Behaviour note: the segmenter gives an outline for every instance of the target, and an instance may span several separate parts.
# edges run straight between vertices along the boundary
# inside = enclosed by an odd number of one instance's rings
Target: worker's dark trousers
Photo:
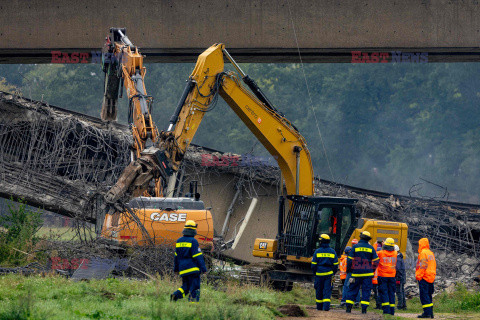
[[[173,294],[175,295],[176,299],[181,299],[183,298],[190,293],[189,297],[189,301],[194,302],[198,302],[200,297],[200,274],[194,274],[192,275],[183,276],[182,279],[182,286],[176,290]]]
[[[345,303],[346,300],[348,295],[349,289],[350,283],[349,285],[349,280],[351,277],[351,273],[348,273],[345,280],[343,289],[342,294],[342,298],[341,302],[344,303]],[[359,291],[356,298],[355,303],[359,303],[360,301],[360,291]]]
[[[326,311],[330,310],[332,287],[331,281],[332,277],[331,275],[327,276],[315,276],[314,287],[316,291],[316,302],[317,310],[322,310]]]
[[[394,315],[395,307],[395,299],[396,281],[395,277],[382,277],[378,276],[378,284],[379,294],[381,299],[383,312],[385,314],[389,314]]]
[[[373,284],[373,290],[375,302],[376,304],[375,309],[380,309],[381,302],[380,297],[378,290],[378,284]]]
[[[396,284],[396,290],[397,304],[397,308],[406,308],[406,301],[405,294],[404,283],[399,283],[401,284]]]
[[[356,282],[349,284],[349,291],[347,295],[347,299],[346,301],[347,305],[354,305],[354,300],[358,293],[361,287],[362,291],[362,298],[360,302],[362,310],[366,310],[370,303],[369,301],[372,288],[372,281],[373,275],[368,277],[352,277]]]
[[[428,315],[433,315],[433,303],[432,296],[434,292],[434,285],[433,283],[429,283],[423,279],[419,281],[419,284],[420,298],[423,310],[423,314]]]

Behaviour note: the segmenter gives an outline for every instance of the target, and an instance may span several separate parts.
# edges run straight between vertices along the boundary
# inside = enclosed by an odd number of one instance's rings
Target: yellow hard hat
[[[319,238],[321,241],[321,239],[330,240],[330,237],[326,234],[321,234]]]
[[[394,246],[395,245],[394,240],[393,238],[387,238],[386,240],[385,238],[384,245],[390,246]]]
[[[196,229],[197,227],[197,225],[194,220],[188,220],[187,222],[186,220],[185,227],[187,229]]]
[[[364,231],[360,234],[371,238],[371,236],[370,232],[366,231]]]

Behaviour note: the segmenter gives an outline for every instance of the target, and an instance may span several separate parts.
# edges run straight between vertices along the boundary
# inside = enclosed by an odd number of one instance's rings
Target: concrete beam
[[[103,2],[92,0],[72,2],[64,0],[55,1],[33,0],[26,2],[17,0],[0,4],[0,63],[50,63],[52,50],[70,52],[89,52],[99,50],[110,27],[126,27],[128,36],[147,56],[147,62],[194,62],[198,54],[215,42],[224,42],[239,62],[299,62],[298,47],[305,62],[351,62],[351,50],[363,50],[371,52],[384,51],[429,52],[429,61],[480,61],[480,1],[418,0],[388,1],[380,0],[327,0],[323,1],[303,0],[205,0],[201,2],[193,0],[176,1],[172,0],[155,1],[151,0]]]

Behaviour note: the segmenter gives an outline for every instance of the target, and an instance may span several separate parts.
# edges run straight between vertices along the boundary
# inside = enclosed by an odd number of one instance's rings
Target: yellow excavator
[[[131,163],[123,173],[116,185],[105,197],[109,204],[108,214],[104,217],[101,232],[102,237],[116,244],[138,245],[153,244],[173,244],[181,234],[185,221],[194,219],[198,224],[196,238],[203,249],[213,248],[213,222],[211,212],[198,197],[196,184],[191,185],[190,197],[176,198],[164,198],[166,178],[173,173],[166,159],[157,158],[159,154],[154,146],[159,144],[159,133],[151,115],[153,98],[146,93],[145,82],[146,69],[143,63],[143,56],[127,36],[125,28],[111,28],[102,50],[102,69],[105,75],[104,82],[104,94],[101,113],[102,121],[116,121],[118,99],[122,97],[124,86],[126,90],[128,99],[128,122],[132,132],[133,142],[131,154]],[[128,203],[119,203],[121,200],[128,200]],[[130,182],[135,178],[134,184]]]
[[[332,197],[319,197],[314,195],[314,177],[310,154],[305,140],[294,125],[278,110],[272,104],[258,86],[240,67],[233,59],[222,44],[215,44],[200,55],[166,131],[160,132],[158,142],[150,151],[155,157],[139,157],[154,163],[148,167],[158,170],[151,175],[160,176],[166,181],[175,175],[194,136],[206,112],[212,109],[219,96],[223,98],[234,112],[277,161],[285,184],[286,196],[279,196],[278,223],[278,231],[275,239],[256,239],[253,252],[254,257],[268,258],[272,260],[267,269],[260,269],[256,280],[269,282],[279,289],[290,289],[293,281],[312,281],[310,263],[313,252],[317,248],[319,235],[325,233],[330,234],[332,246],[339,256],[349,242],[363,230],[369,230],[374,241],[390,237],[394,238],[404,254],[406,249],[407,226],[402,223],[362,219],[355,208],[356,199]],[[110,191],[106,201],[110,201],[122,198],[131,185],[141,185],[135,181],[141,178],[143,173],[133,175],[135,163],[131,163],[132,168],[126,168],[129,179],[120,179]],[[224,68],[225,58],[231,63],[238,73],[226,72]]]

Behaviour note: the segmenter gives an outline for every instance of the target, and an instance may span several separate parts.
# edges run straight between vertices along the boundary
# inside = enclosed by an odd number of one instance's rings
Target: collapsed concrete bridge
[[[117,180],[123,170],[130,162],[131,133],[127,126],[116,123],[105,123],[99,119],[5,93],[0,92],[0,196],[6,198],[23,199],[30,205],[79,220],[97,224],[97,228],[103,224],[104,206],[103,195]],[[229,207],[235,210],[225,231],[225,238],[233,237],[235,227],[243,218],[254,197],[256,204],[256,212],[251,221],[255,221],[254,225],[245,231],[237,248],[243,252],[234,258],[249,260],[251,254],[247,248],[254,244],[249,241],[257,236],[275,236],[276,226],[271,223],[262,224],[257,222],[276,221],[278,186],[278,172],[272,175],[261,174],[262,169],[255,167],[215,167],[202,165],[202,154],[212,154],[213,150],[192,146],[187,154],[180,176],[182,181],[179,186],[177,195],[183,190],[187,191],[190,180],[199,180],[200,192],[205,203],[214,212],[215,230],[221,230]]]
[[[6,93],[0,91],[0,197],[24,198],[28,204],[79,220],[101,225],[104,210],[102,194],[114,183],[130,160],[131,133],[127,126],[116,123],[106,123],[95,118]],[[251,262],[260,261],[251,256],[253,240],[258,237],[274,238],[277,230],[277,198],[283,191],[278,167],[263,163],[247,164],[239,155],[226,155],[210,149],[194,146],[189,149],[180,172],[179,186],[175,195],[182,195],[182,188],[187,192],[189,181],[199,180],[200,192],[207,207],[211,207],[214,218],[214,229],[228,240],[234,238],[250,206],[255,202],[255,210],[235,249],[225,252],[230,258]],[[316,179],[315,194],[330,196],[343,196],[360,199],[358,205],[363,217],[405,222],[409,225],[409,240],[415,244],[420,237],[427,236],[431,239],[433,248],[445,256],[439,266],[444,269],[444,274],[471,274],[480,260],[480,206],[467,204],[432,200],[402,196],[356,188]],[[225,159],[235,159],[235,165],[226,165]],[[216,165],[211,165],[215,157],[219,159]],[[463,261],[470,261],[466,268]]]

